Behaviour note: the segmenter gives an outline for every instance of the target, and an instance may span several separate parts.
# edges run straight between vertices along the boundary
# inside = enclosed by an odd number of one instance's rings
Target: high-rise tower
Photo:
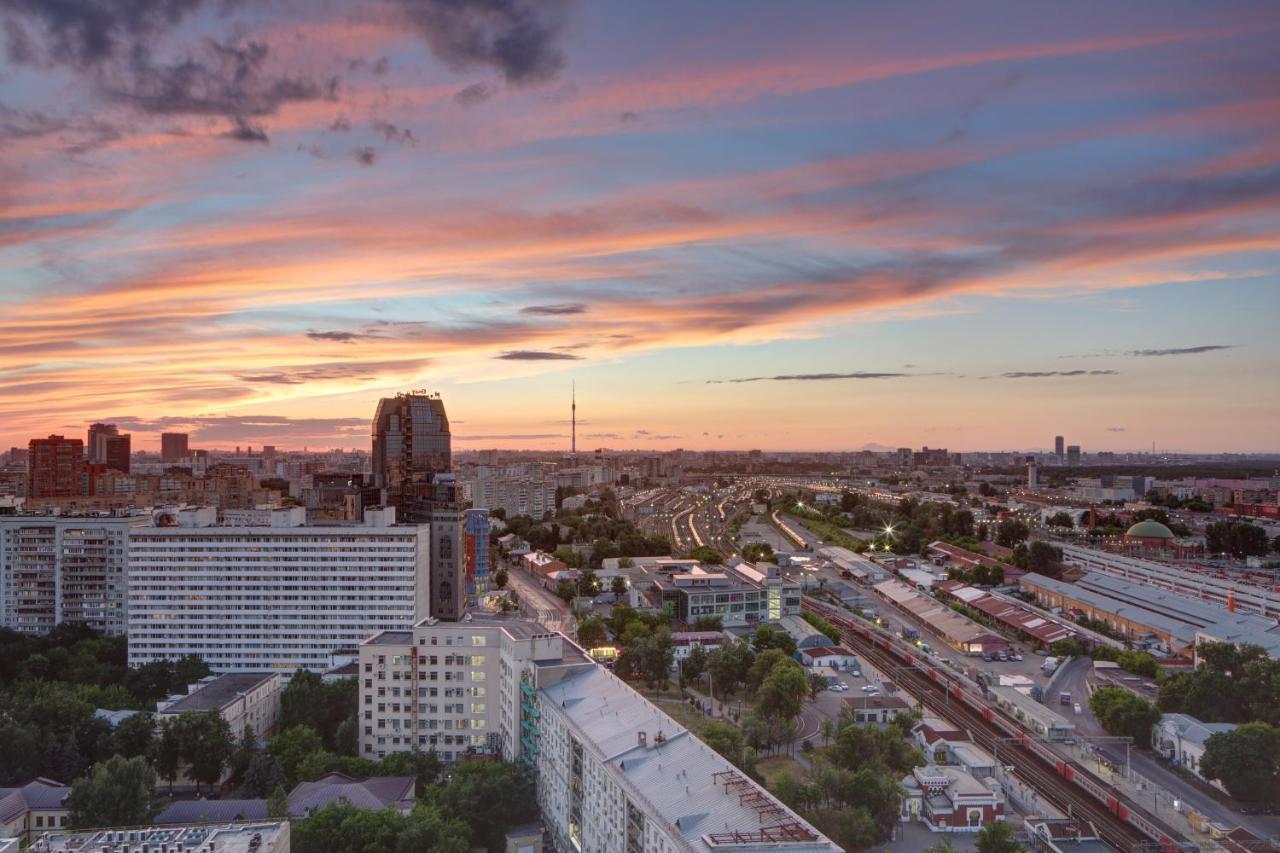
[[[407,484],[415,480],[430,480],[432,474],[449,471],[451,467],[451,434],[443,402],[438,394],[429,395],[421,390],[379,400],[372,426],[372,451],[373,485],[387,490],[389,502],[395,502],[395,495]]]
[[[576,381],[573,382],[571,393],[571,455],[576,455]]]
[[[449,621],[462,618],[466,598],[464,548],[464,513],[455,478],[451,473],[451,433],[443,402],[438,394],[415,391],[379,400],[372,426],[373,451],[372,456],[373,484],[381,490],[386,504],[397,506],[397,517],[406,522],[430,525],[430,590],[427,615]]]

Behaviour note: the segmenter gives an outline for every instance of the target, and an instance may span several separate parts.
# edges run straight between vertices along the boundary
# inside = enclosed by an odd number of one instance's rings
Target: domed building
[[[1130,556],[1158,559],[1185,559],[1199,556],[1202,552],[1202,547],[1198,543],[1180,542],[1169,527],[1153,519],[1146,519],[1133,524],[1121,538],[1119,545],[1122,552]]]

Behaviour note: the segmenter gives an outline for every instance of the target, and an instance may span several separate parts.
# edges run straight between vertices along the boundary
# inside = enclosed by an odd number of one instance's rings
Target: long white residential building
[[[292,671],[300,667],[318,670],[328,668],[332,651],[355,647],[377,631],[410,629],[427,611],[429,587],[429,526],[395,523],[394,509],[366,510],[364,524],[301,526],[217,526],[211,512],[157,513],[156,526],[132,530],[128,546],[128,624],[130,666],[192,654],[202,657],[215,672]]]
[[[536,775],[539,807],[559,850],[600,853],[713,853],[719,851],[786,853],[836,853],[838,847],[643,696],[595,662],[569,640],[529,620],[496,616],[473,616],[461,622],[422,621],[410,631],[388,631],[371,638],[360,647],[361,755],[376,757],[398,751],[435,749],[445,761],[458,761],[473,753],[526,763]]]
[[[25,634],[44,634],[63,622],[82,622],[111,636],[125,632],[127,545],[130,525],[146,523],[144,519],[106,517],[0,516],[0,625]]]

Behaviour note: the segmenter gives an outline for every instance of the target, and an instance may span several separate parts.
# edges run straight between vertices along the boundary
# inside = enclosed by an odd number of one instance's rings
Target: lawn
[[[786,770],[794,777],[800,777],[804,772],[804,768],[791,755],[781,754],[763,758],[758,761],[757,768],[760,773],[765,779],[767,785],[771,785],[775,779],[776,775]]]

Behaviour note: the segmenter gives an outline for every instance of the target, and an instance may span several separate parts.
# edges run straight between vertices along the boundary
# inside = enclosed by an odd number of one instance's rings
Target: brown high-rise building
[[[130,471],[131,439],[130,434],[121,434],[114,424],[95,423],[89,427],[86,447],[88,462],[105,465],[109,469],[126,473]]]
[[[161,459],[165,462],[173,462],[182,460],[189,456],[189,436],[185,433],[161,433]]]
[[[372,463],[374,486],[385,488],[391,502],[412,483],[430,481],[434,474],[451,471],[451,437],[448,419],[440,396],[421,393],[403,393],[379,401],[372,426]]]
[[[32,439],[29,443],[27,489],[27,498],[77,497],[85,494],[86,461],[84,454],[84,442],[79,439],[68,439],[60,435],[51,435],[45,439]]]

